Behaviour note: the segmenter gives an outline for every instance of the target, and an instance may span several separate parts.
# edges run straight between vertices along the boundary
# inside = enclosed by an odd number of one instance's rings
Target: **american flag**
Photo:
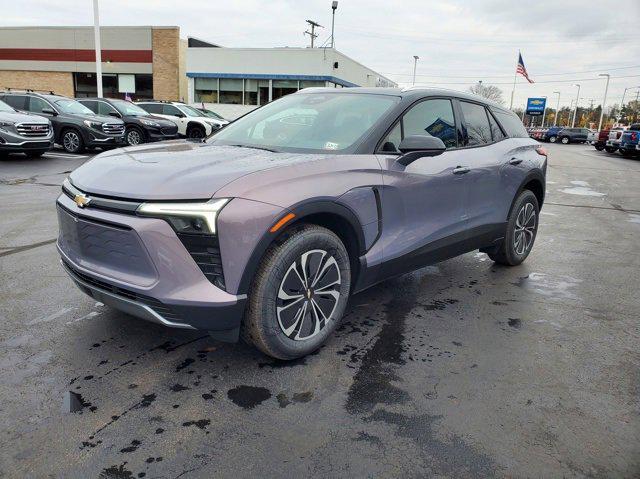
[[[518,74],[520,74],[526,78],[529,83],[534,83],[534,81],[529,78],[528,74],[523,61],[521,53],[519,53],[519,57],[516,72]]]

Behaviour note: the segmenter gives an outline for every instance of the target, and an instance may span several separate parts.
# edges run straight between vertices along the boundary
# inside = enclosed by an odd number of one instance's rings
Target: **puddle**
[[[271,397],[271,393],[267,388],[242,385],[229,390],[227,395],[233,403],[245,409],[252,409]]]
[[[583,196],[587,196],[598,197],[606,196],[606,194],[593,190],[590,186],[588,182],[575,180],[569,182],[574,186],[561,189],[558,191],[568,194]]]
[[[559,276],[555,277],[542,273],[534,273],[529,274],[528,276],[520,277],[517,282],[513,283],[516,286],[524,288],[547,297],[551,297],[569,299],[580,299],[573,291],[582,281],[578,279],[567,276]]]
[[[640,224],[640,214],[633,214],[631,213],[628,215],[629,217],[627,221],[631,223]]]

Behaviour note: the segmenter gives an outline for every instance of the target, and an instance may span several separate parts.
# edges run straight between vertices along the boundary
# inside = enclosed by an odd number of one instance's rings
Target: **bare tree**
[[[495,102],[500,104],[504,104],[503,93],[501,89],[495,86],[491,85],[484,85],[480,82],[473,86],[469,87],[469,91],[474,94]]]

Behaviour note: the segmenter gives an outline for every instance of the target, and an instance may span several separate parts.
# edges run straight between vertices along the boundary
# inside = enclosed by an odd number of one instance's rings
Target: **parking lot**
[[[0,162],[0,383],[0,477],[95,477],[118,478],[354,476],[364,477],[637,477],[640,472],[640,304],[638,295],[640,222],[640,162],[601,152],[587,145],[546,145],[550,155],[546,201],[536,244],[525,264],[514,268],[497,267],[482,253],[471,253],[384,283],[353,297],[337,334],[315,355],[293,362],[277,362],[244,345],[219,343],[202,333],[165,329],[106,308],[78,291],[59,265],[55,244],[57,225],[54,203],[66,174],[90,158],[54,152],[34,161],[16,155]]]

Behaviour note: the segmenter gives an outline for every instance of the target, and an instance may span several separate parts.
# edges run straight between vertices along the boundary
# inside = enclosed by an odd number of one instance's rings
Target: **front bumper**
[[[162,129],[154,128],[147,128],[146,133],[147,131],[147,136],[149,141],[153,142],[158,141],[171,140],[180,138],[176,127],[174,131],[167,133],[162,131]]]
[[[26,137],[18,134],[18,133],[2,129],[0,132],[0,151],[7,152],[43,151],[49,150],[53,145],[53,131],[51,130],[48,135],[35,137]]]
[[[97,300],[136,317],[174,328],[206,330],[221,339],[236,340],[246,301],[246,295],[233,295],[214,286],[203,274],[169,225],[164,220],[79,207],[63,193],[57,201],[60,230],[57,246],[65,269],[76,285],[84,292]]]
[[[116,147],[127,145],[124,133],[115,135],[111,134],[107,134],[95,129],[87,129],[83,131],[83,139],[86,146],[93,147]]]

